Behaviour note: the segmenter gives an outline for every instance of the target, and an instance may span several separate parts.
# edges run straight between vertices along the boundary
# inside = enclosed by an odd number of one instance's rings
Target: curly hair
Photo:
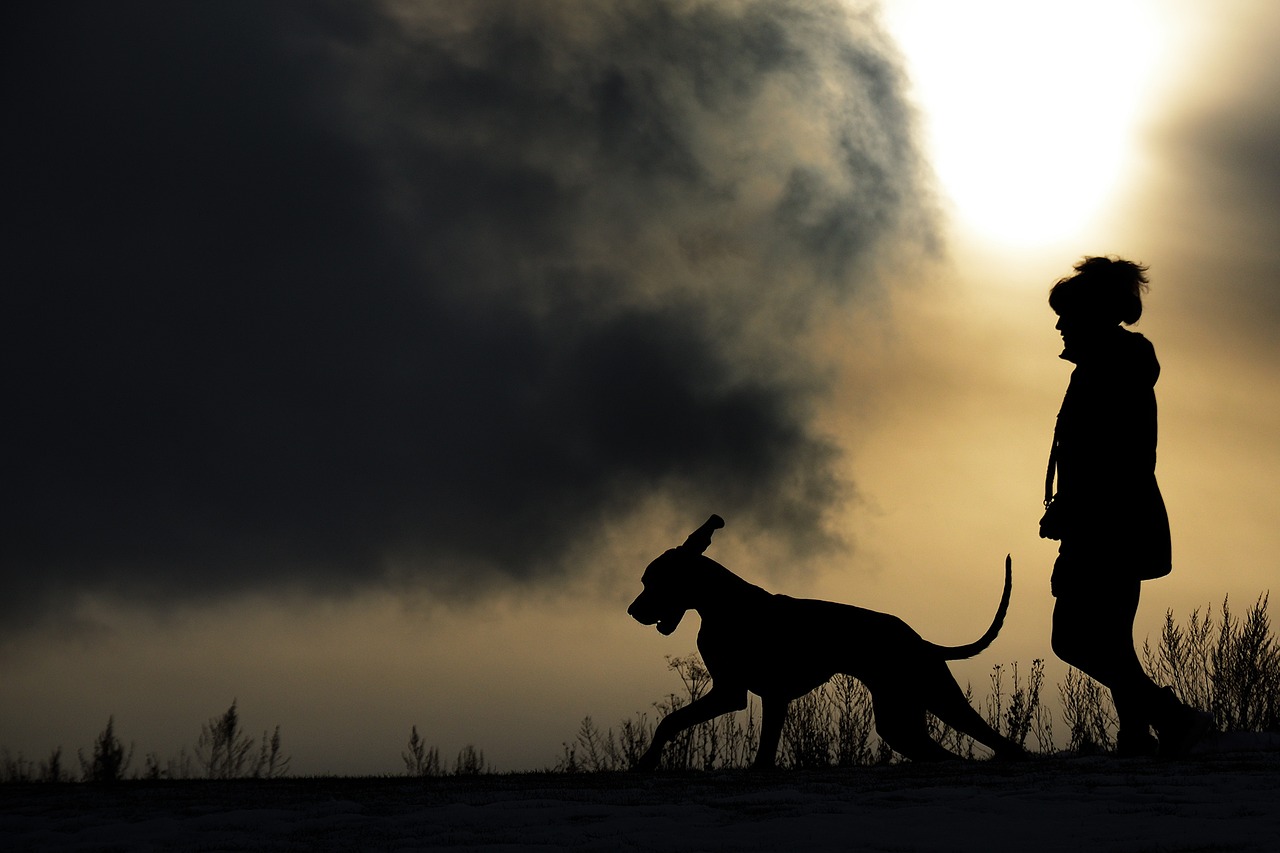
[[[1136,323],[1142,314],[1142,296],[1149,288],[1147,266],[1115,257],[1090,256],[1074,265],[1075,274],[1057,281],[1049,291],[1049,305],[1058,314],[1088,314],[1102,320],[1129,325]]]

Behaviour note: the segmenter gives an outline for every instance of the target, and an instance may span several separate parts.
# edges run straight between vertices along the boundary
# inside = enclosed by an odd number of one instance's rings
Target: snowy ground
[[[735,773],[640,776],[624,774],[570,776],[541,774],[435,779],[291,779],[268,782],[133,782],[113,787],[28,785],[0,787],[0,849],[11,851],[153,851],[522,850],[526,849],[617,850],[1106,851],[1274,851],[1280,848],[1280,751],[1272,749],[1206,754],[1178,762],[1120,761],[1108,758],[1053,758],[1018,764],[971,763],[940,766],[904,765],[815,772]]]

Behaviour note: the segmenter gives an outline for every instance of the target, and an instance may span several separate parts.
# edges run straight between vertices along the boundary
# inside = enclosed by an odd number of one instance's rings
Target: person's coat
[[[1157,411],[1154,387],[1161,370],[1152,346],[1144,336],[1117,327],[1086,353],[1063,355],[1076,362],[1055,428],[1053,459],[1056,466],[1057,491],[1053,503],[1063,555],[1070,553],[1087,557],[1088,562],[1103,561],[1114,570],[1143,580],[1163,576],[1171,571],[1171,548],[1168,516],[1156,479]]]

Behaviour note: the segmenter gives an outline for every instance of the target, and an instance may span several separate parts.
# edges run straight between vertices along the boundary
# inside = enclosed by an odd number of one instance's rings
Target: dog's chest
[[[716,619],[704,619],[698,635],[698,649],[714,681],[731,684],[764,695],[781,690],[791,692],[803,686],[803,692],[824,682],[833,674],[820,651],[815,649],[809,632],[793,624],[783,624],[766,613],[738,613]]]

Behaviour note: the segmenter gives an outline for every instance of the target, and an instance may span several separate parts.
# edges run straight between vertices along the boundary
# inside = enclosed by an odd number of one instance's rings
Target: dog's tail
[[[1012,582],[1011,561],[1011,555],[1006,556],[1004,587],[1002,597],[992,624],[981,638],[970,644],[955,647],[937,646],[946,660],[956,660],[969,658],[975,656],[984,650],[994,641],[1002,627],[1007,612],[1010,599]]]

